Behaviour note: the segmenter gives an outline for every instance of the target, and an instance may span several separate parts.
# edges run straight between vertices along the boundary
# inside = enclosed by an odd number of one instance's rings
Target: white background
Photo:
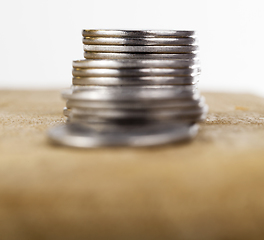
[[[83,58],[81,30],[85,28],[136,29],[164,29],[187,30],[197,30],[199,35],[202,65],[202,76],[199,86],[201,90],[251,92],[264,95],[264,81],[262,72],[264,51],[263,46],[264,42],[263,25],[264,21],[263,0],[189,0],[173,1],[165,0],[161,1],[139,0],[130,1],[108,0],[87,1],[79,0],[70,1],[64,0],[9,0],[2,2],[0,10],[0,29],[1,33],[0,44],[0,89],[14,88],[33,89],[65,88],[71,86],[71,78],[72,60]]]

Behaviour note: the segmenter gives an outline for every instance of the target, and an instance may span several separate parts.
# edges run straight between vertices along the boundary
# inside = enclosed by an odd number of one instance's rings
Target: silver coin
[[[73,77],[135,77],[140,76],[138,77],[145,76],[196,76],[200,73],[200,69],[196,67],[192,68],[192,67],[188,68],[181,69],[159,68],[147,68],[125,69],[109,69],[105,68],[97,69],[87,69],[73,68],[72,73]]]
[[[155,38],[145,38],[147,37],[141,38],[128,38],[108,37],[84,37],[83,40],[83,44],[88,45],[120,45],[147,46],[164,46],[173,45],[178,46],[197,45],[197,40],[194,38]]]
[[[121,102],[101,101],[95,101],[73,100],[68,100],[66,104],[67,108],[76,108],[74,107],[81,108],[102,109],[120,109],[118,110],[124,109],[129,110],[129,109],[133,110],[146,109],[152,110],[150,109],[192,109],[201,108],[205,106],[205,101],[204,96],[200,98],[195,100],[190,100],[174,101],[176,100],[171,101],[149,102],[131,102],[133,103],[120,101]]]
[[[83,47],[84,51],[89,52],[98,52],[119,53],[168,53],[195,53],[199,50],[197,45],[189,46],[130,46],[106,45],[84,45]]]
[[[105,123],[109,123],[109,121],[118,120],[120,120],[120,118],[111,118],[104,116],[81,114],[77,114],[73,115],[72,109],[67,107],[66,106],[63,110],[63,115],[66,117],[71,117],[71,121],[76,120],[78,121],[81,120],[85,122],[90,122],[92,118],[94,123],[95,119],[94,121],[95,118],[97,123],[98,122]],[[208,107],[206,106],[208,105],[203,105],[203,106],[199,108],[203,109],[198,114],[176,115],[177,118],[176,119],[174,114],[172,117],[168,116],[165,117],[167,118],[162,120],[164,121],[165,120],[167,119],[180,120],[191,120],[194,122],[198,121],[197,120],[197,116],[199,119],[201,115],[207,114]],[[125,116],[122,117],[121,120],[124,119],[128,122],[129,122],[133,119],[144,119],[148,121],[153,120],[151,121],[155,121],[158,119],[146,117],[145,115],[140,115],[140,117],[137,116],[137,117],[134,116],[133,118]],[[153,109],[154,108],[150,109],[153,110]],[[85,109],[80,109],[83,110]],[[100,122],[99,120],[100,118]]]
[[[179,99],[199,99],[199,95],[196,87],[192,85],[176,86],[167,86],[121,86],[120,87],[114,86],[95,86],[75,87],[72,89],[67,89],[62,92],[63,99],[71,100],[75,100],[106,101],[157,101]]]
[[[79,60],[73,61],[73,68],[114,68],[112,69],[119,68],[117,69],[124,68],[187,68],[197,66],[199,68],[200,64],[199,60],[191,59],[174,59],[176,60],[168,59],[157,60],[143,59],[122,59],[110,60],[98,59],[94,60],[82,59],[84,60]]]
[[[58,126],[52,129],[48,132],[49,140],[53,143],[66,146],[82,148],[93,148],[105,146],[135,146],[139,147],[148,146],[152,146],[174,142],[188,140],[196,136],[199,127],[195,124],[171,124],[161,125],[163,124],[138,127],[124,130],[124,129],[117,131],[117,129],[112,130],[99,131],[93,128],[89,128],[80,124],[73,124],[67,124],[62,126]]]
[[[111,119],[107,118],[107,119],[101,117],[95,116],[75,116],[71,115],[71,109],[68,109],[68,116],[67,121],[69,122],[73,122],[85,124],[100,124],[105,127],[110,126],[120,127],[133,126],[139,126],[161,123],[161,121],[156,119],[136,118]],[[180,116],[164,119],[162,120],[162,124],[183,122],[186,123],[190,123],[201,122],[205,120],[207,112],[205,112],[200,115],[192,116]]]
[[[102,109],[80,108],[74,107],[71,111],[70,117],[74,116],[74,117],[78,116],[82,117],[82,116],[86,117],[87,116],[95,116],[106,119],[131,119],[136,118],[136,119],[140,118],[147,119],[155,119],[159,120],[175,118],[180,117],[185,117],[198,116],[203,114],[207,112],[208,108],[206,104],[203,108],[198,107],[193,109],[154,109],[134,110],[128,109],[130,110],[122,109]]]
[[[171,38],[179,37],[177,38],[184,37],[194,37],[195,35],[195,31],[188,31],[168,30],[110,30],[106,30],[87,29],[83,30],[82,35],[85,37],[130,37],[134,38],[143,37],[173,37]]]
[[[191,123],[200,122],[204,120],[204,116],[206,116],[207,112],[208,111],[201,111],[201,113],[184,114],[156,115],[139,115],[136,117],[131,118],[130,116],[124,116],[126,115],[115,117],[113,117],[113,115],[104,116],[92,115],[78,115],[70,114],[68,118],[68,122],[85,123],[89,124],[91,120],[92,119],[96,118],[101,120],[105,122],[105,126],[106,125],[110,122],[117,122],[119,126],[121,121],[124,125],[125,122],[131,123],[132,122],[157,122],[161,123],[169,121],[173,121],[176,123],[180,122]]]
[[[146,76],[144,77],[73,77],[72,80],[72,84],[75,85],[100,85],[104,86],[119,85],[117,86],[124,85],[191,85],[196,84],[199,80],[199,76],[193,76],[195,77],[189,76],[182,77],[168,76],[164,77],[164,76],[159,77],[155,76]]]
[[[64,113],[64,114],[67,118],[67,122],[73,122],[85,124],[100,124],[105,127],[108,126],[113,126],[118,127],[127,126],[131,125],[136,126],[136,125],[141,126],[144,124],[159,123],[161,123],[161,119],[152,119],[144,117],[138,118],[105,118],[97,116],[72,115],[71,113],[71,109],[68,109],[68,112],[66,116],[66,109]],[[162,119],[162,123],[165,124],[169,121],[169,122],[180,123],[192,123],[203,122],[206,118],[207,114],[207,110],[201,113],[203,114],[193,115],[180,115],[171,117],[167,116],[167,117]]]
[[[89,52],[84,52],[84,58],[89,59],[198,59],[199,57],[198,53],[188,53],[164,54],[158,53],[160,54],[150,53],[143,53],[145,54],[139,53],[109,53]]]

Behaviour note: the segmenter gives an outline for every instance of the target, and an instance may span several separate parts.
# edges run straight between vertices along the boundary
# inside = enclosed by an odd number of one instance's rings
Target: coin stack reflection
[[[131,146],[148,146],[186,140],[194,137],[198,130],[197,122],[204,121],[208,109],[204,99],[198,92],[196,84],[199,80],[200,70],[199,52],[195,31],[151,31],[99,30],[83,30],[84,60],[73,61],[73,76],[71,89],[63,91],[62,96],[67,102],[63,113],[68,119],[66,124],[50,130],[49,137],[55,143],[70,146],[88,148],[92,147],[126,145]]]

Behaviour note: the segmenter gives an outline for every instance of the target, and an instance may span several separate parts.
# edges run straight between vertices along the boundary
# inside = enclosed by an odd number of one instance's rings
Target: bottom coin
[[[198,131],[198,125],[196,124],[177,123],[165,124],[159,124],[122,128],[107,128],[100,130],[88,125],[71,123],[55,127],[48,132],[49,139],[52,143],[71,147],[84,148],[91,148],[113,146],[132,146],[137,147],[152,146],[174,142],[185,141],[195,137]]]

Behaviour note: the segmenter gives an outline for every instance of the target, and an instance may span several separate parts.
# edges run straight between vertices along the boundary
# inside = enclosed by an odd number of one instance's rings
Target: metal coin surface
[[[155,123],[161,123],[166,124],[169,120],[169,122],[180,123],[178,122],[188,123],[192,123],[201,122],[205,120],[207,115],[207,111],[202,112],[201,114],[189,115],[179,115],[170,117],[168,116],[165,118],[161,118],[163,119],[157,118],[151,119],[146,116],[138,118],[115,118],[115,119],[107,117],[106,118],[92,115],[93,116],[87,115],[73,115],[71,114],[71,109],[69,109],[70,111],[68,111],[68,115],[63,114],[67,117],[68,117],[67,121],[69,122],[73,122],[85,124],[102,124],[105,126],[116,126],[116,127],[120,126],[120,127],[124,126],[135,125],[133,126],[139,125]]]
[[[196,84],[199,80],[199,76],[187,76],[183,77],[167,76],[159,76],[161,77],[155,76],[146,76],[144,77],[73,77],[72,80],[72,84],[75,85],[93,85],[112,86],[117,85],[115,86],[126,85],[178,85],[191,85]]]
[[[197,99],[200,97],[197,90],[195,86],[191,85],[177,86],[167,86],[121,86],[120,87],[114,86],[97,86],[75,87],[72,89],[67,89],[62,92],[63,99],[71,100],[107,101],[157,101],[179,99]]]
[[[165,54],[159,53],[120,53],[92,52],[84,52],[84,58],[89,59],[198,59],[199,57],[198,53],[197,52],[189,53],[174,53],[176,54],[169,53]]]
[[[150,109],[148,110],[157,109],[192,109],[201,108],[205,106],[205,101],[204,97],[201,97],[201,98],[194,100],[175,101],[175,100],[171,101],[167,101],[147,102],[122,102],[123,101],[117,102],[96,101],[74,100],[68,100],[66,104],[67,108],[76,108],[74,107],[80,108],[101,109],[116,109],[123,110],[121,109],[129,110],[133,110]]]
[[[195,36],[195,31],[188,31],[168,30],[119,30],[103,29],[99,30],[91,29],[84,29],[82,33],[83,37],[130,37],[134,38],[143,37],[173,37],[171,38],[180,37],[191,37]]]
[[[128,77],[155,76],[197,76],[200,72],[199,68],[195,67],[194,68],[190,67],[190,68],[177,69],[163,68],[138,68],[132,69],[134,68],[124,69],[109,69],[105,68],[97,69],[89,69],[73,68],[72,73],[73,77]]]
[[[174,142],[188,140],[196,136],[199,127],[195,124],[175,124],[175,123],[163,125],[153,125],[133,128],[124,130],[124,129],[117,131],[117,129],[112,130],[105,130],[99,131],[91,127],[84,126],[80,124],[71,123],[62,126],[58,126],[50,130],[48,134],[50,141],[56,144],[73,147],[84,148],[92,148],[108,146],[135,146],[139,147],[148,146],[152,146]]]
[[[70,108],[64,107],[63,110],[63,115],[67,117],[69,117],[71,113],[71,109]]]
[[[161,124],[161,121],[156,119],[136,118],[110,119],[106,119],[101,117],[95,116],[72,116],[69,110],[69,115],[67,119],[68,122],[73,122],[85,124],[101,124],[105,126],[116,126],[116,127],[120,126],[120,127],[145,125],[156,124],[158,123]],[[162,120],[162,124],[183,122],[186,123],[192,123],[204,121],[206,117],[207,112],[202,113],[204,114],[193,116],[180,116],[164,119]],[[71,121],[68,120],[70,119]]]
[[[108,45],[84,45],[83,47],[84,51],[89,52],[98,52],[119,53],[136,53],[134,52],[143,53],[194,53],[198,50],[198,46],[197,45],[187,46],[128,46]]]
[[[170,45],[181,46],[196,45],[198,41],[194,38],[146,38],[148,37],[140,38],[128,38],[108,37],[84,37],[83,40],[83,44],[88,45],[123,45],[144,46],[168,46]]]
[[[73,64],[73,68],[85,68],[83,69],[90,68],[119,68],[117,69],[124,68],[187,68],[197,66],[198,68],[200,64],[199,60],[191,59],[174,59],[176,60],[168,59],[153,60],[147,59],[123,59],[109,60],[100,59],[94,60],[82,59],[84,60],[79,60],[73,61],[72,66]]]
[[[199,116],[208,111],[208,108],[206,104],[203,108],[198,107],[194,109],[172,109],[174,108],[168,109],[148,109],[140,110],[110,109],[102,109],[76,108],[76,107],[71,110],[70,118],[72,116],[76,117],[77,116],[83,117],[90,116],[95,116],[106,119],[137,119],[141,118],[146,119],[159,120],[175,118],[180,117],[188,117],[195,116],[193,117]]]

